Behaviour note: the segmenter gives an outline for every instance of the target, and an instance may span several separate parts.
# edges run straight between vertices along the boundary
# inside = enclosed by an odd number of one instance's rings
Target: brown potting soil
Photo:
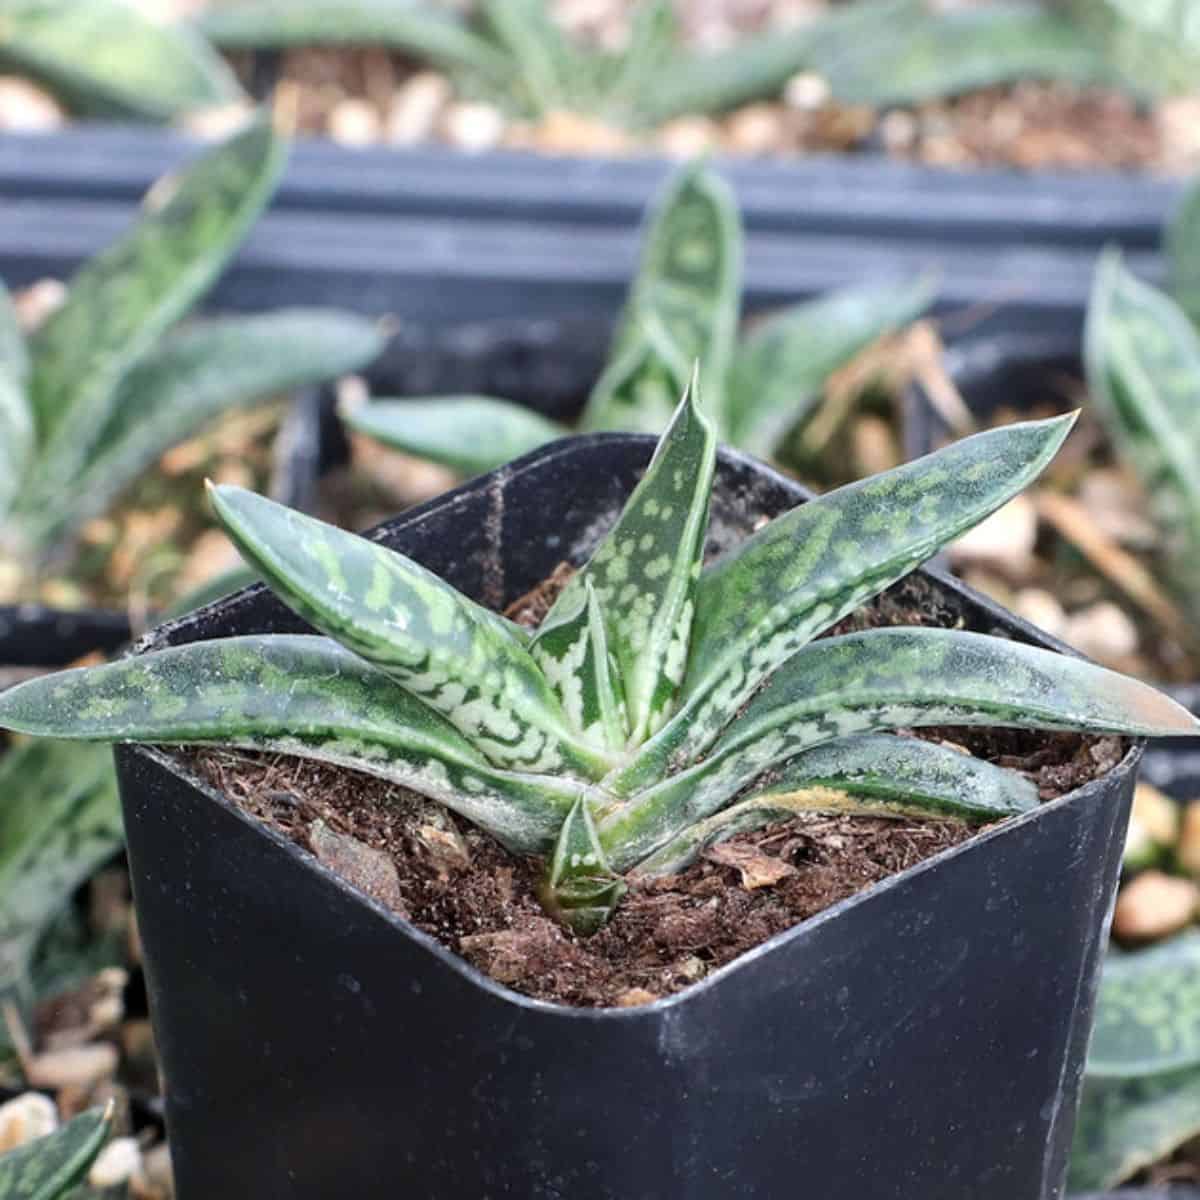
[[[604,1007],[645,1003],[679,991],[773,936],[874,884],[970,838],[978,829],[955,820],[918,821],[806,814],[712,847],[701,859],[676,876],[634,885],[607,926],[588,939],[577,937],[546,914],[536,896],[542,861],[512,855],[471,825],[409,790],[357,772],[285,756],[200,747],[180,752],[188,765],[240,807],[315,855],[331,869],[500,982],[532,997],[579,1006]],[[1027,774],[1049,800],[1108,772],[1125,752],[1122,740],[1015,730],[956,728],[918,731],[922,735]],[[897,624],[956,625],[959,616],[924,577],[914,576],[897,584],[830,632]],[[560,568],[551,579],[509,608],[509,615],[536,624],[571,571]]]

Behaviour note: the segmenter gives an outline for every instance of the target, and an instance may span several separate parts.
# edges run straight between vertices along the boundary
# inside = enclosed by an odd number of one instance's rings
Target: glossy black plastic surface
[[[350,888],[292,844],[257,824],[154,748],[121,748],[117,754],[151,1002],[168,1085],[168,1116],[180,1200],[250,1195],[278,1200],[520,1197],[524,1200],[785,1200],[1049,1200],[1061,1191],[1096,984],[1140,746],[1105,778],[891,879],[791,930],[678,996],[636,1009],[580,1010],[530,1001],[483,977],[450,952]],[[545,577],[560,560],[585,556],[634,484],[653,447],[649,438],[597,436],[559,443],[380,527],[375,533],[491,606],[505,604]],[[721,545],[805,498],[796,484],[727,450],[721,454],[712,533]],[[253,589],[175,622],[144,641],[141,649],[234,633],[303,628],[262,589]],[[938,581],[971,627],[1037,641],[1036,632],[949,580]]]

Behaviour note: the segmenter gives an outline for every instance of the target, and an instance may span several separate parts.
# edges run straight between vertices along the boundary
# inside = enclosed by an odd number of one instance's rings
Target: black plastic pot
[[[1064,411],[1078,404],[1070,385],[1084,379],[1079,340],[1056,333],[1034,334],[1016,332],[1003,335],[971,339],[948,348],[944,366],[973,416],[984,425],[1000,405],[1017,411],[1051,407]],[[1141,772],[1147,781],[1181,799],[1200,798],[1200,738],[1175,740],[1149,748]],[[930,452],[945,441],[950,431],[919,380],[910,387],[903,404],[906,455],[911,459]],[[1194,712],[1200,714],[1200,683],[1165,686],[1164,690]]]
[[[515,995],[356,891],[281,836],[253,821],[159,748],[119,747],[117,759],[152,1012],[167,1082],[167,1115],[180,1200],[239,1194],[305,1200],[334,1196],[607,1200],[719,1200],[813,1195],[828,1200],[1043,1200],[1060,1196],[1103,945],[1141,746],[1135,744],[1110,775],[878,885],[783,934],[677,996],[633,1009],[581,1010]],[[383,525],[373,533],[492,607],[519,597],[565,558],[581,561],[632,489],[653,448],[652,438],[600,435],[559,442]],[[743,455],[721,451],[711,533],[720,545],[744,536],[761,514],[777,514],[806,498],[797,485]],[[253,588],[175,622],[144,639],[139,650],[224,635],[305,628],[262,588]],[[935,583],[971,627],[1051,645],[1039,633],[948,578]]]
[[[110,654],[129,642],[133,634],[127,613],[101,609],[66,610],[40,605],[0,605],[0,668],[47,668],[62,667],[90,653]],[[275,448],[270,491],[276,500],[310,512],[315,505],[322,444],[321,427],[322,400],[317,388],[298,394],[281,426]]]

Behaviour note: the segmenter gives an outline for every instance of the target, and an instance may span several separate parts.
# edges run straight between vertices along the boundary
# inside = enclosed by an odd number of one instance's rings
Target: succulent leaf
[[[1185,190],[1164,231],[1164,248],[1169,267],[1170,293],[1194,323],[1200,323],[1200,181],[1193,181]]]
[[[699,408],[695,382],[685,394],[646,471],[613,527],[584,568],[568,583],[543,622],[544,631],[576,618],[583,606],[582,589],[591,584],[605,618],[608,643],[620,673],[631,746],[636,746],[657,730],[670,713],[683,678],[694,613],[693,598],[701,566],[716,448],[715,429]],[[552,645],[540,634],[534,643],[546,658]]]
[[[0,282],[0,519],[4,516],[20,489],[23,474],[29,462],[34,440],[33,419],[26,392],[28,364],[25,344],[9,294]]]
[[[507,463],[569,433],[568,429],[519,404],[484,396],[447,396],[398,400],[378,400],[355,409],[347,409],[340,415],[347,425],[389,447],[450,468],[466,475],[480,474]]]
[[[1074,420],[1073,416],[1007,426],[963,439],[927,457],[816,498],[775,520],[703,572],[697,588],[691,650],[679,708],[669,723],[610,784],[621,796],[664,776],[673,761],[687,763],[702,754],[760,684],[781,663],[812,638],[932,556],[938,549],[985,518],[1035,478],[1060,446]]]
[[[1169,571],[1180,594],[1193,604],[1200,591],[1200,474],[1196,466],[1200,444],[1200,336],[1183,311],[1169,297],[1126,272],[1116,251],[1107,252],[1101,259],[1089,307],[1085,335],[1085,358],[1090,394],[1119,451],[1138,473],[1165,540]]]
[[[804,752],[770,775],[770,783],[755,785],[753,795],[686,829],[632,870],[632,878],[648,878],[680,871],[709,846],[734,835],[803,813],[848,813],[880,817],[951,818],[974,822],[996,820],[1032,809],[1039,803],[1037,789],[1022,775],[923,740],[880,734],[838,739]]]
[[[214,512],[241,553],[294,612],[377,667],[446,718],[496,765],[532,772],[560,771],[595,777],[608,761],[589,747],[567,725],[561,709],[533,658],[503,619],[466,598],[435,575],[396,552],[233,486],[210,488]]]
[[[760,456],[772,453],[783,434],[803,420],[819,398],[830,374],[879,337],[913,321],[928,307],[934,293],[929,277],[898,283],[876,284],[844,288],[776,313],[743,338],[736,351],[731,374],[729,411],[731,420],[730,439],[741,448]]]
[[[1130,90],[1149,98],[1194,90],[1197,73],[1200,68],[1200,14],[1192,0],[1158,0],[1149,4],[1144,0],[1067,0],[1067,9],[1084,41],[1090,41]]]
[[[575,588],[567,605],[558,610],[553,620],[545,621],[530,646],[533,657],[557,696],[568,719],[589,743],[604,751],[621,751],[629,738],[626,708],[620,682],[619,665],[610,653],[605,623],[592,579],[587,578],[582,589]]]
[[[615,869],[624,870],[690,825],[713,814],[761,775],[811,747],[850,735],[878,730],[950,724],[1119,733],[1134,736],[1173,736],[1200,733],[1200,722],[1181,706],[1149,686],[1081,660],[1004,639],[955,630],[893,627],[820,640],[798,651],[771,676],[701,762],[640,793],[599,824],[599,834]]]
[[[107,1107],[90,1109],[53,1132],[0,1156],[0,1196],[5,1200],[65,1200],[84,1179],[108,1137],[112,1118],[112,1102]]]
[[[652,215],[643,240],[642,258],[609,357],[616,362],[640,341],[650,313],[660,322],[681,362],[701,362],[701,391],[720,426],[726,426],[726,384],[736,336],[741,291],[742,237],[740,219],[734,199],[722,179],[699,166],[683,170],[672,180]]]
[[[598,839],[587,799],[581,795],[572,808],[562,826],[543,886],[543,902],[547,909],[584,937],[595,932],[607,921],[627,888],[624,882],[608,865]]]
[[[481,15],[486,31],[511,62],[514,85],[519,87],[525,109],[538,116],[571,107],[568,98],[572,90],[571,82],[577,73],[574,51],[550,15],[544,0],[483,0]]]
[[[73,278],[66,301],[39,329],[31,341],[33,364],[31,391],[41,447],[37,484],[27,492],[21,509],[36,514],[70,488],[111,414],[123,376],[204,293],[226,263],[270,195],[282,163],[283,151],[266,120],[261,118],[190,166],[163,207],[143,217],[126,237],[90,261]]]
[[[1072,1148],[1067,1182],[1071,1193],[1116,1187],[1143,1168],[1168,1157],[1173,1151],[1200,1133],[1200,1068],[1192,1067],[1172,1072],[1133,1078],[1085,1078]]]
[[[1127,954],[1110,954],[1104,965],[1097,1000],[1095,1023],[1088,1054],[1087,1073],[1090,1078],[1135,1077],[1200,1066],[1200,934],[1192,930],[1151,948]]]
[[[99,116],[140,118],[164,121],[196,109],[233,103],[243,96],[234,76],[219,54],[185,25],[153,20],[132,3],[115,0],[1,0],[0,5],[0,64],[34,76],[54,90],[76,111]]]
[[[0,759],[0,894],[6,899],[0,913],[0,992],[10,983],[20,987],[26,978],[30,957],[40,937],[79,884],[120,849],[123,837],[119,803],[110,749],[102,745],[81,745],[51,740],[37,740],[10,748]]]
[[[644,313],[640,332],[604,370],[591,391],[581,425],[584,430],[591,432],[614,431],[660,433],[669,424],[679,397],[687,387],[690,369],[655,313]]]
[[[357,370],[376,356],[383,342],[374,323],[350,314],[318,309],[286,309],[261,315],[200,321],[166,337],[121,380],[112,411],[76,484],[57,504],[26,520],[40,540],[58,539],[85,520],[105,510],[120,491],[168,449],[196,433],[223,412]]]
[[[918,0],[911,0],[899,8],[887,4],[888,18],[818,31],[813,46],[813,67],[826,77],[835,98],[843,103],[882,107],[939,99],[975,89],[1021,79],[1040,78],[1083,84],[1113,84],[1117,73],[1095,46],[1080,36],[1078,26],[1063,14],[1024,3],[998,3],[980,7],[938,12]],[[854,6],[870,11],[872,4]]]
[[[524,852],[545,852],[579,790],[567,778],[535,777],[495,769],[447,720],[385,675],[329,638],[301,635],[275,635],[199,642],[126,659],[99,667],[35,678],[0,694],[0,724],[40,736],[172,744],[214,743],[284,753],[331,762],[391,780],[445,804],[495,835],[505,846]]]

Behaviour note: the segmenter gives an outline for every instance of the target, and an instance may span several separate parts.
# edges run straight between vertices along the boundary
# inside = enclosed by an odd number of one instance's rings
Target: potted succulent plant
[[[1000,430],[815,500],[756,462],[716,448],[712,425],[685,396],[647,469],[651,439],[605,435],[561,441],[359,539],[236,488],[214,490],[217,516],[284,605],[257,588],[180,620],[117,664],[29,681],[0,696],[0,725],[41,734],[124,742],[118,760],[152,1001],[169,1085],[169,1119],[181,1196],[227,1189],[294,1196],[353,1194],[651,1196],[777,1195],[780,1179],[805,1178],[828,1197],[914,1194],[1012,1200],[1059,1194],[1105,925],[1139,750],[1136,741],[1071,742],[1091,781],[1044,805],[1030,779],[933,742],[879,731],[994,725],[1139,737],[1193,733],[1196,719],[1147,686],[1037,645],[1038,634],[947,581],[916,577],[907,620],[955,628],[873,628],[859,607],[1025,486],[1060,446],[1069,418]],[[347,866],[337,832],[299,818],[322,862],[242,810],[164,744],[211,743],[297,755],[401,784],[474,824],[502,893],[519,877],[539,898],[549,939],[576,952],[615,940],[629,907],[708,849],[739,833],[812,812],[957,817],[986,831],[770,940],[672,995],[624,994],[624,1007],[579,1008],[524,996],[480,971],[405,918],[377,854],[369,878]],[[417,832],[448,861],[462,856],[465,827],[428,815]],[[856,612],[868,629],[819,638]],[[494,611],[523,596],[520,625]],[[253,1113],[230,1117],[238,1098],[252,1095]]]
[[[60,1200],[76,1194],[107,1141],[112,1121],[112,1104],[105,1108],[90,1109],[52,1132],[0,1155],[0,1193],[15,1200]]]
[[[66,574],[77,584],[76,536],[85,520],[99,515],[166,451],[229,410],[351,371],[373,358],[381,343],[379,331],[365,318],[328,310],[292,309],[251,316],[198,320],[174,329],[209,289],[271,196],[285,150],[267,122],[258,119],[157,189],[159,198],[123,238],[84,265],[71,281],[64,300],[26,339],[6,292],[0,293],[0,665],[58,665],[91,650],[110,650],[129,636],[124,614],[55,612],[43,606],[45,581]]]

